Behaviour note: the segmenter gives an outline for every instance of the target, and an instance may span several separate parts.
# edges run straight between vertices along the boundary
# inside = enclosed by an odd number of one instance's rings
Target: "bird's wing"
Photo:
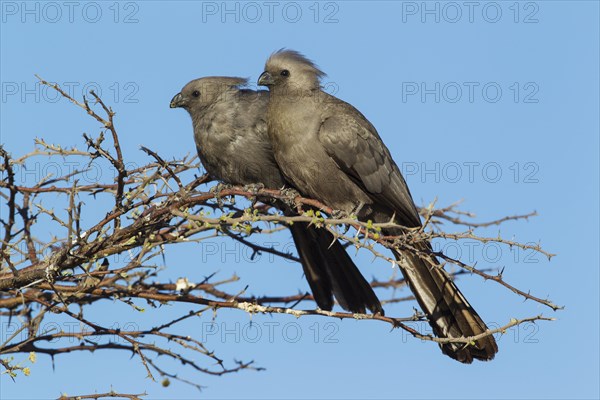
[[[337,164],[339,168],[349,176],[376,202],[389,208],[396,213],[396,218],[399,223],[405,226],[413,227],[421,224],[419,217],[408,187],[399,169],[393,160],[388,149],[382,141],[373,125],[357,110],[351,105],[335,98],[336,101],[328,105],[319,130],[319,139],[328,154]]]

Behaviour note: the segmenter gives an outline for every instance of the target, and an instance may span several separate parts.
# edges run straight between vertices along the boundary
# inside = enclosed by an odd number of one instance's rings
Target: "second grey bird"
[[[312,62],[296,51],[282,50],[272,54],[258,83],[269,88],[271,94],[267,114],[268,130],[276,160],[285,177],[304,195],[318,200],[336,210],[357,214],[362,221],[388,222],[393,218],[398,225],[410,228],[421,226],[421,221],[408,187],[398,167],[372,124],[353,106],[323,91],[319,83],[324,73]],[[487,327],[431,253],[429,242],[415,243],[416,251],[394,251],[402,272],[419,304],[427,316],[435,334],[442,338],[472,337],[486,332]],[[471,363],[473,359],[492,360],[498,349],[493,336],[485,336],[472,344],[448,343],[440,345],[444,353],[460,362]],[[402,229],[388,229],[384,234],[394,236],[402,234]]]
[[[269,91],[255,91],[243,88],[247,83],[247,79],[232,77],[206,77],[190,81],[172,100],[170,106],[184,108],[191,115],[194,131],[194,136],[199,157],[207,172],[215,178],[229,184],[240,185],[263,184],[266,188],[278,189],[288,185],[276,164],[268,137],[265,117]],[[305,275],[318,306],[326,311],[333,308],[333,294],[344,309],[357,313],[364,313],[368,307],[372,312],[384,314],[377,296],[340,243],[328,231],[311,226],[306,223],[296,223],[289,227],[301,261]],[[275,205],[288,215],[292,212],[282,201]]]

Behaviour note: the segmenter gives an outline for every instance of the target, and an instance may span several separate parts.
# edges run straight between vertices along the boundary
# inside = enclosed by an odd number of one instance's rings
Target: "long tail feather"
[[[437,260],[432,256],[422,258],[418,255],[405,252],[401,254],[395,253],[396,257],[400,262],[402,272],[423,311],[425,312],[436,336],[443,338],[456,338],[476,336],[486,332],[488,328],[448,275],[440,266]],[[493,359],[498,350],[495,339],[491,335],[477,340],[472,344],[450,343],[440,345],[443,353],[463,363],[470,363],[475,359],[487,361]]]
[[[310,226],[304,223],[296,223],[290,227],[302,264],[306,278],[313,293],[315,300],[320,308],[326,310],[331,310],[333,306],[333,294],[341,307],[348,311],[356,313],[365,313],[367,308],[373,312],[383,314],[383,309],[371,286],[362,275],[339,241],[335,240],[332,234],[325,230]]]

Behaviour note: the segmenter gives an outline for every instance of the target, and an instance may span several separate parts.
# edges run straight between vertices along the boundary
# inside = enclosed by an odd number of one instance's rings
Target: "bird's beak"
[[[274,84],[274,81],[271,74],[269,72],[265,71],[260,75],[260,76],[258,80],[258,85],[265,86],[270,86]]]
[[[180,93],[178,93],[178,94],[174,96],[170,103],[170,108],[173,108],[182,107],[184,103],[184,99],[182,94]]]

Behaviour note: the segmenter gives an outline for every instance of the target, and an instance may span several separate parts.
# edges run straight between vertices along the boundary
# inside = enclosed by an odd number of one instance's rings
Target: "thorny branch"
[[[287,314],[294,317],[317,316],[327,318],[381,321],[410,333],[415,338],[441,343],[452,341],[467,344],[479,338],[440,339],[417,331],[408,323],[427,319],[421,313],[400,317],[295,308],[299,303],[314,305],[312,295],[305,293],[251,296],[228,290],[228,286],[240,280],[237,276],[217,282],[214,273],[199,283],[181,277],[175,282],[164,277],[166,247],[180,243],[201,242],[220,237],[228,238],[251,250],[252,257],[266,253],[283,261],[297,261],[297,257],[278,248],[254,243],[253,238],[275,232],[293,223],[306,222],[327,230],[349,245],[369,252],[376,258],[395,264],[383,248],[398,248],[420,254],[413,244],[422,240],[476,241],[541,254],[549,259],[553,256],[538,244],[482,235],[477,230],[511,221],[526,220],[537,213],[509,216],[486,222],[475,221],[475,215],[458,209],[458,203],[437,209],[432,205],[420,209],[426,225],[421,229],[404,229],[405,234],[394,237],[381,235],[382,228],[397,227],[393,221],[383,224],[358,221],[355,216],[329,217],[340,214],[315,200],[301,197],[279,189],[248,190],[238,187],[208,189],[211,177],[193,175],[198,165],[192,156],[174,160],[142,146],[148,158],[144,165],[127,168],[114,120],[115,113],[93,92],[93,105],[85,97],[82,102],[71,97],[58,86],[39,78],[41,83],[55,89],[64,97],[82,109],[101,125],[98,136],[83,135],[87,150],[67,148],[36,139],[33,152],[14,158],[0,145],[0,163],[3,230],[0,271],[0,316],[18,319],[20,326],[9,337],[0,339],[0,369],[14,379],[19,374],[28,374],[29,369],[13,359],[15,354],[28,354],[32,363],[36,354],[56,355],[112,349],[130,353],[137,358],[152,380],[155,376],[187,383],[201,389],[200,385],[161,365],[161,359],[171,359],[198,373],[221,375],[247,369],[260,370],[252,361],[236,361],[230,366],[197,338],[181,334],[177,330],[184,321],[209,315],[215,318],[219,309],[235,309],[250,314]],[[144,303],[153,309],[166,304],[187,304],[194,309],[148,328],[128,329],[105,326],[88,318],[95,304],[104,299],[139,313]],[[438,251],[435,256],[458,269],[453,276],[474,275],[496,283],[522,297],[556,310],[562,308],[548,299],[536,296],[505,281],[502,272],[492,273],[490,266],[476,266]],[[33,186],[19,182],[15,170],[34,160],[54,157],[78,160],[86,167],[58,176],[42,176]],[[412,296],[398,290],[405,286],[404,280],[393,276],[386,280],[371,280],[372,287],[391,292],[384,304],[413,300]],[[42,329],[42,321],[58,315],[77,321],[80,330],[71,331]],[[83,178],[90,167],[99,165],[113,169],[114,180],[89,181]],[[511,319],[504,325],[483,335],[501,334],[513,326],[527,322],[553,320],[542,315]],[[273,199],[283,200],[300,211],[297,216],[282,216],[268,206]],[[71,397],[64,395],[60,399],[118,397],[136,399],[146,394],[120,394],[111,392]],[[105,132],[110,132],[113,144],[107,147],[103,141]],[[103,214],[97,212],[99,207],[106,207]]]
[[[142,400],[142,397],[147,396],[147,393],[135,394],[119,393],[112,390],[110,392],[102,393],[96,393],[92,394],[71,396],[64,394],[59,397],[58,400],[75,400],[92,399],[99,400],[105,398],[114,398],[136,400]]]

